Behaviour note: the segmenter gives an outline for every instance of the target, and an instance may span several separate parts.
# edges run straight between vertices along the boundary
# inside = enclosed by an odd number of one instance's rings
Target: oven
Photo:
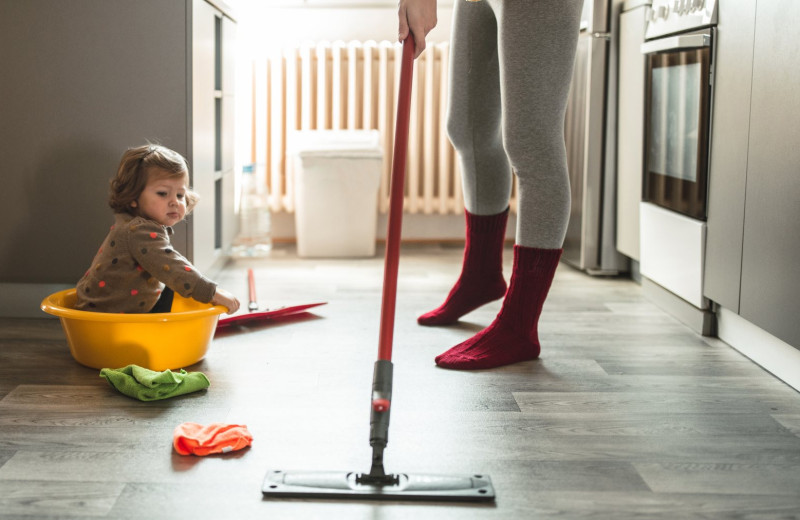
[[[701,31],[664,37],[648,41],[641,46],[646,58],[645,124],[645,145],[643,190],[644,200],[695,219],[705,220],[708,188],[709,134],[711,115],[711,83],[714,28],[708,28]]]
[[[717,0],[653,0],[641,50],[645,57],[644,147],[642,189],[640,208],[640,268],[644,293],[697,332],[708,334],[713,330],[714,317],[708,301],[703,295],[703,278],[709,174],[710,143],[713,97],[714,48],[717,19]]]

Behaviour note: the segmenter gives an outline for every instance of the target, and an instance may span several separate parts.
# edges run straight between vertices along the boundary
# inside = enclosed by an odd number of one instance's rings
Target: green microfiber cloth
[[[117,369],[105,368],[101,370],[100,377],[104,377],[115,389],[128,396],[143,401],[150,401],[164,399],[208,388],[210,383],[207,377],[201,372],[187,372],[181,368],[179,373],[168,370],[157,372],[135,365],[129,365],[123,368]]]

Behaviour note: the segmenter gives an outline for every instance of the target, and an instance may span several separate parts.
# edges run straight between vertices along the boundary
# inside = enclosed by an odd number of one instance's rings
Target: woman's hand
[[[233,314],[239,309],[240,303],[238,299],[230,293],[218,287],[217,288],[215,294],[211,301],[212,304],[217,305],[222,305],[228,309],[227,314]]]
[[[425,48],[425,38],[430,31],[436,26],[437,20],[437,15],[436,0],[399,0],[398,8],[399,26],[398,40],[403,41],[408,37],[409,32],[413,35],[415,44],[415,59],[422,53]]]

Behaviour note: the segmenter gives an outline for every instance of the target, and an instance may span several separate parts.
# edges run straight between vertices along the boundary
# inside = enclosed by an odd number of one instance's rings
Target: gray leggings
[[[570,192],[564,140],[565,111],[577,44],[582,0],[486,0],[475,2],[455,0],[451,47],[449,100],[447,130],[461,161],[466,209],[472,214],[491,215],[504,211],[508,206],[512,185],[512,169],[518,179],[518,203],[516,243],[523,246],[553,249],[562,248],[570,213]]]

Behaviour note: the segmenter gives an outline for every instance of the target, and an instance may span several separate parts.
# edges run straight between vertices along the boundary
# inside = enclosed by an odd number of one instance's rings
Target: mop
[[[391,361],[399,256],[405,169],[409,124],[414,45],[411,35],[404,42],[403,49],[391,181],[390,204],[386,248],[378,359],[374,366],[371,403],[370,425],[371,467],[368,473],[352,471],[290,471],[278,469],[268,471],[261,488],[265,497],[409,500],[461,501],[493,501],[495,496],[490,476],[480,474],[454,475],[387,473],[384,468],[383,457],[388,441],[389,416],[391,407],[393,366]]]

